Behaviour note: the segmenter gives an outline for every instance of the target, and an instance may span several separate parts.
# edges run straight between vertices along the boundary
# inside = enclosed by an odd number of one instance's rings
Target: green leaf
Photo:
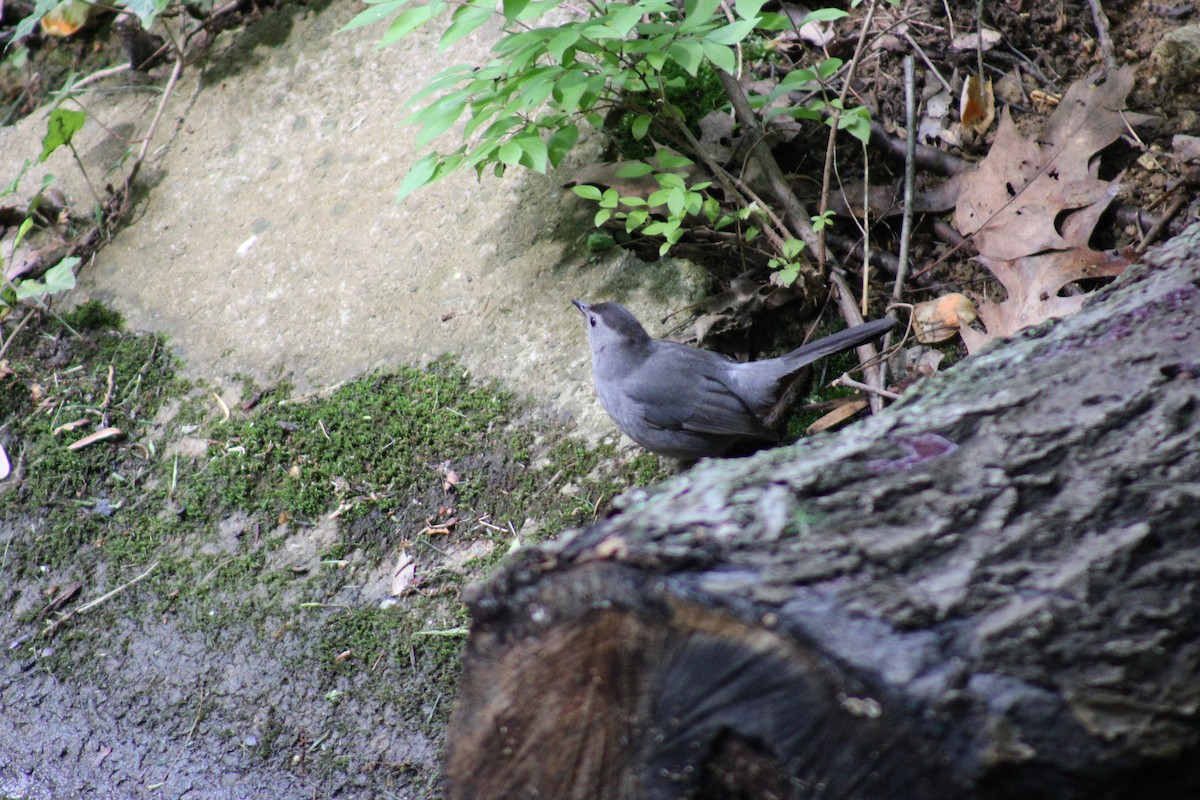
[[[378,47],[384,47],[394,43],[406,36],[416,29],[435,18],[437,14],[432,5],[418,5],[410,8],[397,15],[381,38]]]
[[[164,10],[169,4],[170,0],[125,0],[121,4],[128,10],[137,15],[144,29],[149,29],[156,16]]]
[[[695,162],[685,156],[673,152],[665,149],[661,149],[656,152],[655,158],[658,164],[664,169],[671,170],[684,168],[693,165]]]
[[[681,32],[689,31],[713,20],[714,15],[720,5],[720,0],[685,0],[685,18],[677,28]]]
[[[845,131],[859,140],[864,144],[868,143],[870,136],[870,112],[866,107],[860,106],[844,112],[838,122],[838,128]]]
[[[0,191],[0,199],[17,191],[20,182],[26,172],[32,163],[29,159],[25,159],[24,163],[17,173],[5,188]]]
[[[76,284],[75,275],[73,269],[81,262],[78,257],[71,256],[63,259],[56,265],[48,270],[44,276],[44,280],[29,280],[21,281],[16,287],[16,298],[20,300],[35,296],[60,293],[74,288]]]
[[[534,109],[539,106],[549,97],[554,88],[555,79],[563,72],[563,68],[555,65],[550,67],[537,68],[529,73],[529,77],[522,83],[522,89],[516,99],[516,105],[521,108],[528,109]]]
[[[801,25],[811,22],[816,22],[833,21],[847,17],[849,13],[843,9],[831,8],[821,8],[813,11],[806,15],[802,21]]]
[[[13,246],[14,250],[19,245],[26,235],[32,228],[34,224],[34,218],[31,216],[27,216],[18,227],[17,233],[14,239]]]
[[[644,209],[630,211],[626,219],[626,232],[631,233],[646,222],[649,217],[649,211]]]
[[[672,217],[681,217],[685,209],[686,201],[686,192],[678,189],[674,189],[667,194],[667,206]]]
[[[660,187],[664,189],[670,189],[682,192],[686,189],[684,181],[680,175],[673,173],[660,173],[654,176]]]
[[[704,39],[721,45],[732,45],[740,43],[751,33],[759,21],[759,16],[751,19],[742,20],[720,27],[707,34]]]
[[[511,58],[513,54],[532,44],[545,46],[545,32],[538,30],[528,30],[504,37],[493,47],[493,52],[499,56]]]
[[[499,147],[496,157],[500,162],[509,165],[513,165],[518,164],[523,153],[523,149],[517,140],[511,139]]]
[[[606,208],[616,209],[619,202],[619,196],[617,191],[613,188],[609,188],[604,190],[600,200],[601,207]]]
[[[601,208],[596,214],[594,218],[594,227],[601,227],[612,216],[613,210],[609,208]]]
[[[597,73],[590,76],[588,80],[587,87],[579,102],[579,110],[590,110],[595,104],[607,86],[607,80],[605,75],[601,73]]]
[[[571,122],[557,129],[550,137],[547,142],[548,157],[551,165],[557,167],[565,156],[573,149],[578,140],[579,134],[577,126]]]
[[[620,201],[621,205],[632,208],[637,207],[645,207],[647,204],[645,199],[635,195],[628,196],[621,196]]]
[[[616,176],[620,178],[635,178],[644,176],[654,171],[654,167],[648,163],[637,161],[625,165],[616,171]]]
[[[808,84],[817,83],[817,74],[812,70],[805,68],[799,68],[791,71],[778,83],[775,90],[773,90],[772,95],[778,96],[777,93],[803,87]]]
[[[791,20],[786,16],[775,12],[763,12],[757,28],[767,31],[773,31],[792,30]]]
[[[431,82],[405,101],[404,105],[409,107],[417,105],[420,101],[433,94],[454,84],[467,82],[467,79],[480,75],[486,75],[490,78],[499,76],[499,72],[492,76],[492,68],[485,68],[481,70],[475,70],[468,65],[456,65],[436,75]],[[406,125],[409,120],[405,120]]]
[[[728,46],[716,43],[707,38],[701,42],[705,56],[715,67],[733,75],[736,71],[736,57],[733,50]]]
[[[47,133],[43,140],[43,149],[39,161],[44,162],[58,147],[69,144],[75,133],[81,129],[86,119],[85,112],[62,108],[56,108],[51,112],[48,124]]]
[[[562,109],[568,113],[574,113],[581,108],[582,99],[589,87],[589,75],[582,69],[572,69],[563,73],[553,85],[553,95],[555,100]]]
[[[380,22],[394,14],[410,2],[410,0],[385,0],[381,2],[372,2],[368,0],[369,7],[359,13],[349,22],[336,32],[341,33]]]
[[[831,57],[824,60],[817,65],[817,71],[819,76],[823,79],[827,79],[836,73],[843,66],[844,62],[841,58]]]
[[[444,50],[454,43],[475,31],[491,18],[495,12],[491,3],[482,4],[481,0],[474,0],[468,4],[457,9],[452,16],[453,22],[442,36],[439,42],[439,52]]]
[[[691,39],[678,39],[671,44],[668,50],[669,55],[689,74],[695,78],[700,64],[704,57],[703,47],[699,42]]]
[[[613,28],[620,32],[621,38],[625,38],[639,21],[643,12],[643,8],[639,5],[622,6],[613,14],[611,24]]]
[[[580,39],[580,34],[576,29],[568,28],[561,31],[551,38],[546,47],[547,51],[555,60],[562,61],[564,52]]]
[[[748,19],[756,17],[767,0],[735,0],[735,8],[737,15],[743,19]]]
[[[397,192],[396,202],[399,202],[417,189],[431,182],[435,176],[435,171],[439,164],[439,157],[437,153],[429,153],[413,165],[410,169]]]
[[[435,138],[450,128],[459,118],[466,106],[466,93],[462,91],[457,91],[444,96],[410,118],[421,123],[422,129],[416,141],[416,147],[423,147]]]
[[[667,53],[661,50],[655,50],[647,53],[645,57],[645,61],[651,68],[654,72],[661,72],[666,62],[668,56]]]
[[[652,119],[651,115],[645,114],[640,114],[635,119],[631,125],[630,132],[634,139],[638,141],[642,140],[646,135],[649,129]]]
[[[37,0],[33,11],[19,22],[8,42],[14,42],[19,41],[32,33],[42,17],[59,4],[60,0]]]
[[[503,14],[506,20],[511,21],[515,20],[525,9],[529,5],[529,0],[503,0]]]
[[[518,16],[517,21],[525,21],[539,17],[562,4],[564,0],[532,0]]]
[[[597,187],[592,185],[583,184],[572,187],[572,191],[581,198],[595,201],[599,201],[602,196],[601,190]]]
[[[543,174],[546,172],[548,164],[548,152],[546,143],[537,135],[529,134],[518,139],[523,154],[520,163],[527,168]]]

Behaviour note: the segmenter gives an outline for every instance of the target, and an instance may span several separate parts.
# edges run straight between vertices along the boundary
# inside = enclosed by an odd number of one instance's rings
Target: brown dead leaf
[[[389,594],[394,597],[402,594],[411,587],[415,579],[415,560],[402,549],[399,554],[397,564],[393,571]]]
[[[1006,107],[992,149],[976,171],[964,177],[955,214],[955,223],[963,234],[973,234],[980,261],[1003,284],[1008,298],[1001,303],[983,302],[978,307],[979,318],[987,328],[986,334],[964,326],[961,335],[972,353],[994,338],[1006,336],[1049,319],[1067,316],[1080,308],[1088,295],[1058,296],[1063,288],[1074,281],[1119,275],[1130,261],[1121,254],[1095,251],[1087,246],[1097,221],[1119,191],[1119,178],[1107,182],[1099,178],[1097,153],[1146,116],[1122,111],[1135,76],[1132,66],[1114,72],[1105,82],[1081,81],[1071,86],[1041,132],[1030,138],[1020,134]]]
[[[1001,303],[986,301],[978,305],[979,318],[987,328],[986,334],[963,325],[961,333],[969,351],[975,353],[991,339],[1009,336],[1023,329],[1052,318],[1060,318],[1075,313],[1091,293],[1085,293],[1069,296],[1059,296],[1059,291],[1069,283],[1082,279],[1117,276],[1132,262],[1122,254],[1078,248],[1071,250],[1049,253],[1012,260],[978,258],[1004,286],[1009,297]]]
[[[995,104],[993,86],[991,79],[984,82],[976,75],[972,75],[965,81],[960,101],[960,120],[964,128],[968,129],[978,134],[984,134],[990,127],[995,117]]]
[[[56,427],[52,431],[52,436],[56,436],[63,432],[69,432],[78,428],[91,424],[90,418],[80,418],[73,421],[65,423]]]
[[[913,322],[917,341],[924,344],[944,341],[953,337],[959,330],[977,318],[977,314],[974,304],[965,296],[959,293],[951,293],[929,301],[916,304],[913,308]]]
[[[975,171],[964,177],[955,214],[955,226],[965,235],[974,235],[974,243],[982,256],[994,259],[1017,259],[1040,252],[1085,247],[1091,225],[1069,220],[1060,233],[1055,222],[1066,212],[1085,213],[1093,224],[1117,190],[1117,181],[1099,180],[1096,153],[1116,140],[1130,125],[1143,120],[1144,116],[1122,111],[1135,76],[1132,66],[1116,71],[1103,83],[1076,82],[1069,90],[1039,135],[1030,139],[1019,133],[1006,107],[990,152]]]
[[[122,437],[124,436],[124,432],[118,428],[110,426],[97,431],[74,442],[66,448],[72,451],[78,450],[100,441]]]
[[[806,435],[810,435],[830,429],[840,424],[868,406],[868,401],[864,399],[848,399],[836,408],[811,424],[806,430]]]

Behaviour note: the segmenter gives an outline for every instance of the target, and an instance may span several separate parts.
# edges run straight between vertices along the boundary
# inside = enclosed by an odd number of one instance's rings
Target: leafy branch
[[[579,141],[581,126],[602,129],[611,111],[624,110],[629,144],[646,146],[650,153],[617,171],[615,178],[650,178],[654,185],[646,196],[623,193],[611,185],[575,185],[577,195],[596,203],[595,225],[617,225],[625,234],[661,239],[659,253],[666,253],[695,224],[717,231],[738,221],[751,221],[746,234],[767,233],[780,283],[798,278],[801,243],[815,244],[812,225],[789,188],[781,197],[782,182],[773,181],[771,202],[782,204],[782,219],[745,184],[707,154],[692,132],[698,116],[687,112],[677,98],[705,74],[717,75],[724,94],[701,112],[733,107],[739,122],[761,139],[761,123],[783,113],[795,119],[821,120],[830,108],[841,109],[838,99],[825,101],[826,86],[843,64],[831,57],[810,68],[793,69],[766,95],[747,95],[736,78],[745,50],[768,33],[798,27],[789,16],[762,10],[766,0],[708,0],[611,2],[590,0],[583,9],[571,9],[561,0],[504,0],[499,11],[491,0],[433,0],[419,5],[411,0],[368,0],[368,6],[342,30],[391,21],[379,45],[386,46],[440,19],[449,21],[438,43],[442,52],[498,16],[505,32],[493,49],[496,58],[483,66],[457,65],[443,71],[408,101],[416,110],[404,121],[418,126],[417,147],[425,148],[462,121],[460,143],[446,150],[430,150],[417,160],[399,186],[398,200],[462,167],[501,175],[515,165],[543,173],[558,166]],[[832,123],[866,140],[870,120],[858,112],[844,115]],[[846,12],[828,9],[811,13],[804,22],[834,20]],[[711,175],[693,181],[688,168],[701,162]],[[790,105],[786,97],[800,91],[809,93],[809,102]]]

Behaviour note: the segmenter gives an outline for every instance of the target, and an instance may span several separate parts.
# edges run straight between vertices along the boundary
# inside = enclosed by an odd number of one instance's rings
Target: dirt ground
[[[590,229],[588,212],[559,183],[600,149],[590,144],[559,175],[479,179],[456,175],[396,205],[394,190],[417,154],[413,131],[399,126],[404,98],[446,64],[428,35],[377,51],[377,28],[337,33],[361,6],[338,0],[327,4],[284,6],[219,36],[207,60],[186,69],[171,96],[142,175],[134,218],[83,268],[71,304],[97,299],[120,311],[131,330],[163,333],[197,388],[142,432],[166,455],[147,460],[145,491],[163,492],[181,461],[198,475],[243,443],[220,429],[222,406],[240,423],[254,418],[246,392],[288,378],[296,395],[400,365],[425,365],[450,352],[479,385],[492,382],[533,401],[536,419],[556,425],[531,452],[512,455],[490,440],[457,456],[491,476],[507,470],[536,479],[533,498],[558,497],[573,508],[601,503],[571,466],[548,466],[547,442],[573,432],[591,446],[619,441],[592,392],[586,348],[571,297],[621,299],[648,321],[695,301],[714,285],[689,263],[667,259],[649,265],[622,251],[591,259],[580,245]],[[298,521],[275,510],[225,514],[190,533],[176,506],[162,512],[163,558],[180,570],[173,585],[165,567],[55,638],[36,635],[49,618],[36,612],[66,586],[82,580],[87,600],[129,584],[152,560],[106,556],[111,545],[79,522],[76,559],[30,561],[19,574],[8,556],[45,533],[36,507],[8,520],[0,578],[0,798],[437,797],[441,730],[451,703],[459,638],[412,637],[417,628],[448,631],[463,623],[454,601],[459,583],[413,613],[421,619],[396,633],[379,611],[402,538],[395,516],[341,527],[320,513]],[[1149,57],[1165,34],[1195,22],[1185,9],[1133,1],[1108,8],[1117,60],[1140,65],[1129,106],[1156,118],[1142,134],[1167,151],[1173,134],[1200,134],[1192,87],[1173,87]],[[997,6],[995,22],[1016,52],[1042,54],[1039,63],[1058,92],[1103,62],[1087,3],[1016,4]],[[94,181],[102,183],[156,112],[163,67],[151,77],[120,78],[84,100],[90,118],[75,146]],[[0,183],[41,150],[46,114],[39,111],[0,131]],[[1169,189],[1182,168],[1161,169],[1129,162],[1121,201],[1145,207]],[[88,186],[64,147],[24,177],[27,187],[53,172],[69,198],[89,198]],[[446,473],[430,459],[421,472],[431,487],[396,500],[436,514]],[[900,118],[894,64],[884,61],[874,89],[886,120]],[[466,39],[452,55],[458,61],[482,61],[496,30]],[[527,521],[524,509],[504,507],[506,532],[488,547],[496,556]],[[91,488],[67,495],[91,525],[100,502]],[[1126,245],[1136,226],[1114,222],[1100,236],[1108,246]],[[353,634],[374,656],[337,661]],[[932,261],[942,247],[925,228],[917,252]],[[462,537],[443,555],[460,557],[473,542]],[[227,582],[210,597],[208,567]],[[52,376],[76,363],[69,354],[47,369]],[[192,556],[205,567],[195,575],[179,565]],[[1177,227],[1196,211],[1194,199],[1183,207]],[[497,497],[518,485],[487,483]],[[497,521],[481,501],[475,518]],[[385,529],[381,546],[363,539]]]

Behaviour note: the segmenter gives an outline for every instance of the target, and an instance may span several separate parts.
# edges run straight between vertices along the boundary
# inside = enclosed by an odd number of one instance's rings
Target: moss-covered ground
[[[0,438],[12,471],[0,484],[0,593],[9,683],[3,702],[21,703],[21,678],[42,693],[51,685],[82,691],[101,686],[117,719],[151,702],[134,727],[149,736],[189,730],[188,755],[147,773],[140,787],[198,788],[220,763],[267,767],[321,796],[336,789],[421,797],[436,795],[438,750],[453,698],[467,617],[459,592],[472,579],[483,577],[510,549],[589,522],[626,486],[654,481],[664,469],[651,455],[622,461],[571,438],[523,399],[475,380],[450,360],[361,376],[338,387],[304,396],[286,384],[244,387],[240,402],[231,405],[204,386],[185,381],[166,341],[121,330],[119,318],[90,304],[64,318],[5,325],[6,352],[0,367]],[[263,791],[294,791],[287,781],[263,784]]]

